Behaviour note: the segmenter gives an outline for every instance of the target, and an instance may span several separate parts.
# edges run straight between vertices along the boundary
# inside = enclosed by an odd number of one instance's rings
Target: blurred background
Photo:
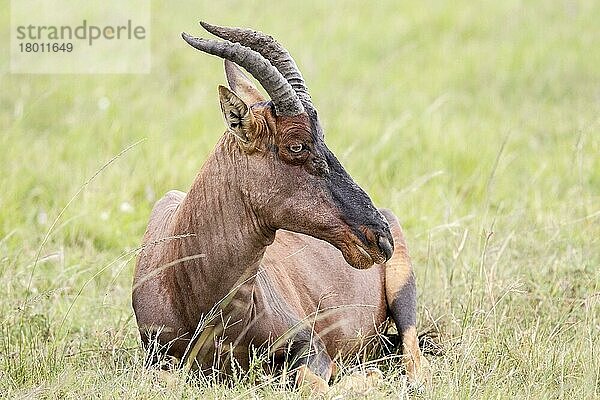
[[[0,334],[0,393],[30,394],[37,390],[91,393],[102,388],[130,393],[139,377],[123,372],[139,365],[137,335],[129,301],[134,250],[140,243],[153,203],[171,188],[186,191],[224,129],[218,102],[217,85],[225,83],[222,61],[191,49],[180,37],[181,31],[208,38],[197,23],[200,19],[220,25],[251,27],[271,34],[290,51],[302,71],[325,129],[327,145],[379,207],[392,208],[403,224],[418,278],[420,331],[435,334],[447,353],[433,359],[435,397],[495,398],[495,394],[587,398],[599,395],[600,245],[600,3],[596,1],[423,1],[302,1],[152,2],[152,66],[150,75],[10,75],[8,53],[3,48],[0,69]],[[9,11],[0,11],[1,41],[8,43]],[[134,146],[85,183],[120,151],[141,140]],[[46,243],[39,248],[53,221],[58,220]]]

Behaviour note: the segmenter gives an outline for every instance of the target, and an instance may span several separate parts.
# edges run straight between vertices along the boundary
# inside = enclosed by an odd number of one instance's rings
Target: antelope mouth
[[[363,247],[359,245],[355,245],[359,252],[366,258],[368,258],[372,260],[373,261],[371,256],[368,253]]]
[[[391,254],[386,254],[386,251],[376,246],[369,246],[355,239],[348,243],[347,243],[340,249],[347,263],[357,269],[367,269],[371,267],[375,264],[381,264],[385,262],[390,258]]]

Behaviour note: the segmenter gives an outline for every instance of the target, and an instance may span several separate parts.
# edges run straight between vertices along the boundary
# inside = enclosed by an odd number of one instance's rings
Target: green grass
[[[144,369],[131,307],[132,252],[140,243],[153,202],[171,188],[186,190],[223,129],[215,87],[224,82],[221,61],[192,51],[178,36],[180,30],[199,33],[198,19],[228,25],[251,26],[272,34],[288,47],[302,69],[323,122],[329,146],[377,205],[392,208],[403,222],[418,277],[420,330],[438,329],[446,354],[431,358],[434,384],[421,398],[467,399],[514,398],[600,398],[600,3],[593,1],[447,1],[403,2],[248,2],[244,1],[153,3],[151,75],[0,75],[0,397],[83,398],[265,397],[290,398],[301,396],[276,384],[252,385],[257,370],[234,386],[159,382]],[[108,165],[69,205],[41,250],[42,257],[34,269],[35,256],[52,222],[91,176],[120,151],[141,139],[145,139]],[[370,394],[371,398],[404,397],[399,368],[388,367],[386,383]],[[1,38],[7,44],[9,16],[3,11]],[[8,71],[8,57],[1,57],[0,71]],[[111,103],[105,111],[97,105],[104,97]]]

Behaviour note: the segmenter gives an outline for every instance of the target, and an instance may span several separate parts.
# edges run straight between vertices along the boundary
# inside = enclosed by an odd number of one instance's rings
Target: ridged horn
[[[286,116],[291,116],[298,115],[304,112],[303,106],[298,96],[290,84],[278,70],[272,65],[270,61],[257,52],[238,43],[234,43],[228,40],[220,41],[194,37],[184,32],[181,37],[193,47],[199,50],[231,61],[245,68],[252,76],[256,78],[267,92],[275,105],[275,110],[277,115]]]
[[[301,73],[290,53],[278,42],[272,37],[262,32],[246,28],[237,28],[217,26],[201,21],[200,25],[210,33],[216,36],[229,41],[238,43],[260,53],[262,56],[271,62],[290,84],[302,101],[312,105],[311,98]]]

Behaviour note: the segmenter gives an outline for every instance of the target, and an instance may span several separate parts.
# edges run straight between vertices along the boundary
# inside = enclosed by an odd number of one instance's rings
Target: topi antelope
[[[198,38],[182,33],[183,39],[195,49],[223,58],[229,88],[219,85],[219,99],[227,130],[202,167],[188,193],[169,191],[153,208],[134,275],[133,306],[145,350],[158,345],[165,356],[182,361],[193,357],[193,364],[201,369],[213,366],[216,360],[235,360],[242,366],[248,366],[251,346],[268,346],[277,364],[289,359],[296,371],[296,384],[307,384],[317,391],[326,390],[334,369],[334,358],[356,352],[360,337],[373,337],[391,316],[402,340],[403,361],[408,378],[416,384],[423,379],[426,360],[420,354],[416,332],[416,285],[406,245],[399,222],[390,211],[377,209],[324,143],[324,135],[302,75],[288,51],[270,36],[250,29],[220,27],[201,22],[202,27],[223,41]],[[199,332],[200,321],[216,309],[219,314],[203,332]],[[237,65],[255,77],[271,98],[266,99]]]

